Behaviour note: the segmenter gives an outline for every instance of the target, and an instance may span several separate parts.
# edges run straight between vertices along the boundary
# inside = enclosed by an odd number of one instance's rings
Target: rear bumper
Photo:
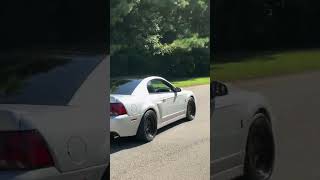
[[[1,172],[0,170],[0,179],[3,180],[87,180],[85,179],[92,180],[101,180],[101,179],[107,168],[107,165],[103,166],[97,166],[84,169],[75,171],[62,173],[60,172],[54,167],[47,168],[29,171],[24,172],[20,171],[10,172],[5,172],[7,171]]]
[[[112,134],[116,134],[121,137],[134,136],[136,135],[141,119],[142,116],[140,115],[132,116],[124,115],[120,115],[122,116],[111,117],[110,120],[110,131]]]

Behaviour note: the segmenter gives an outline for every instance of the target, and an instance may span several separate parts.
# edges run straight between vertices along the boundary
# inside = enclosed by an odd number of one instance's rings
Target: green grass
[[[231,62],[219,64],[213,64],[211,67],[211,78],[223,81],[230,81],[248,79],[276,76],[288,74],[302,73],[303,72],[320,70],[320,50],[319,49],[315,50],[296,51],[292,52],[288,51],[284,52],[277,52],[259,55],[251,56],[253,57],[239,59],[238,62]]]
[[[184,87],[200,85],[209,84],[210,82],[210,78],[208,77],[201,77],[199,78],[192,78],[176,80],[171,80],[171,81],[175,86],[180,87]]]

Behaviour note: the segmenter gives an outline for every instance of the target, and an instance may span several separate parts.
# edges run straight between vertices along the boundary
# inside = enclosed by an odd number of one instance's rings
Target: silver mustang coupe
[[[213,156],[211,158],[211,179],[231,179],[239,176],[246,180],[269,180],[273,171],[275,156],[274,126],[275,122],[270,107],[264,98],[260,95],[256,93],[248,92],[226,85],[220,82],[215,81],[211,83],[211,152]]]
[[[101,55],[64,54],[40,55],[32,53],[27,55],[19,54],[1,58],[0,63],[0,180],[9,180],[102,180],[108,178],[109,152],[108,122],[106,122],[108,105],[101,97],[105,96],[105,91],[107,87],[107,59]]]
[[[110,123],[111,135],[118,137],[135,136],[140,140],[147,142],[152,141],[157,133],[157,129],[184,118],[189,121],[194,119],[196,112],[195,97],[193,92],[176,87],[163,78],[154,76],[142,79],[125,79],[111,80],[110,111]]]

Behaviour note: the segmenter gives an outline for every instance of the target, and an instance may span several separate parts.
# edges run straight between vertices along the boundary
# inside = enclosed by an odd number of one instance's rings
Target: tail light
[[[121,103],[111,103],[110,110],[110,115],[113,116],[117,116],[127,114],[127,112],[125,106]]]
[[[52,157],[48,149],[47,145],[42,137],[38,132],[34,130],[28,131],[16,131],[0,132],[0,170],[26,170],[42,168],[49,167],[54,165]]]

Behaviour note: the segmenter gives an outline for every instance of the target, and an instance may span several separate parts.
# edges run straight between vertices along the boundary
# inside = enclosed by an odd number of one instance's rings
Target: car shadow
[[[111,154],[124,150],[133,148],[144,145],[145,144],[149,144],[138,140],[134,137],[124,137],[122,138],[111,139],[110,144],[111,142],[110,152]],[[155,138],[160,134],[170,129],[186,122],[185,119],[180,119],[182,120],[177,121],[166,126],[162,128],[158,129],[158,132],[156,137]],[[148,143],[152,143],[153,142],[151,142]]]
[[[231,180],[245,180],[245,177],[241,176],[240,177],[236,177]]]

